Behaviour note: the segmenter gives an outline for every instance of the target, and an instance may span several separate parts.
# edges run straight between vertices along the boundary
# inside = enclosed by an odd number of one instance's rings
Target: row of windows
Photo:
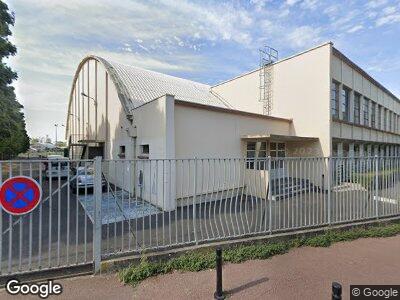
[[[361,153],[361,147],[363,147],[363,156],[367,156],[367,157],[376,155],[381,156],[400,156],[400,146],[394,145],[381,144],[376,147],[374,144],[354,144],[353,151],[353,157],[359,157]],[[332,157],[350,157],[350,143],[342,143],[342,155],[339,155],[338,146],[340,145],[337,143],[332,143]]]
[[[363,125],[374,128],[398,133],[400,129],[399,124],[400,120],[400,116],[386,108],[378,104],[367,98],[363,97],[359,93],[354,93],[353,119],[353,123]],[[335,82],[332,82],[331,87],[331,114],[333,118],[339,119],[340,114],[341,116],[340,120],[350,121],[350,96],[351,90],[343,86],[339,94],[339,84]]]

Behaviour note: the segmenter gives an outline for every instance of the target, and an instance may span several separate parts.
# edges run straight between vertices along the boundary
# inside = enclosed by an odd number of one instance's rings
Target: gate
[[[27,176],[36,180],[42,188],[42,199],[38,206],[30,213],[20,216],[9,215],[0,205],[0,276],[6,276],[36,271],[89,264],[93,263],[93,219],[84,208],[84,204],[93,188],[93,178],[94,160],[69,161],[71,160],[52,159],[54,160],[36,160],[0,161],[0,184],[9,178],[16,176]]]

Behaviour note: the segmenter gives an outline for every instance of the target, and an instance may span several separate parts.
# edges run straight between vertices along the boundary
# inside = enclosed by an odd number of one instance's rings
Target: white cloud
[[[387,7],[383,9],[383,13],[386,15],[395,13],[397,10],[398,9],[394,6],[390,6],[388,7]]]
[[[364,28],[363,25],[359,24],[360,25],[356,25],[347,30],[348,33],[354,33]]]
[[[319,28],[315,28],[310,26],[302,26],[297,28],[296,28],[292,31],[286,36],[287,41],[291,44],[293,48],[303,48],[308,47],[317,43],[321,42],[321,38],[320,35],[321,31]]]
[[[392,14],[383,16],[378,18],[377,19],[375,22],[376,26],[378,27],[389,24],[398,23],[400,22],[400,13],[395,13],[397,14]]]
[[[370,0],[372,1],[368,1],[365,6],[370,9],[374,9],[382,6],[387,3],[387,0]]]
[[[286,4],[289,6],[293,6],[294,5],[300,1],[302,0],[286,0]]]
[[[305,0],[301,3],[301,7],[304,9],[315,10],[318,6],[318,0]]]

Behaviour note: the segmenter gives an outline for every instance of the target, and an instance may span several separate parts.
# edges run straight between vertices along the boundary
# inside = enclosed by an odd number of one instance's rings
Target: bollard
[[[341,300],[342,298],[342,287],[340,283],[334,282],[332,284],[332,300]]]
[[[219,300],[225,299],[224,294],[223,296],[222,281],[222,249],[219,247],[217,247],[216,250],[216,290],[214,294],[214,299]]]

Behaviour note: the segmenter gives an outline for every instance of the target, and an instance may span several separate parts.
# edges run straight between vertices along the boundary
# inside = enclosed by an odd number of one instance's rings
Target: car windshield
[[[77,175],[92,175],[94,174],[94,170],[90,168],[86,169],[86,171],[83,167],[82,169],[78,169],[77,171]]]
[[[51,162],[51,167],[54,168],[58,168],[59,165],[61,169],[66,168],[68,167],[68,163],[66,162]]]

